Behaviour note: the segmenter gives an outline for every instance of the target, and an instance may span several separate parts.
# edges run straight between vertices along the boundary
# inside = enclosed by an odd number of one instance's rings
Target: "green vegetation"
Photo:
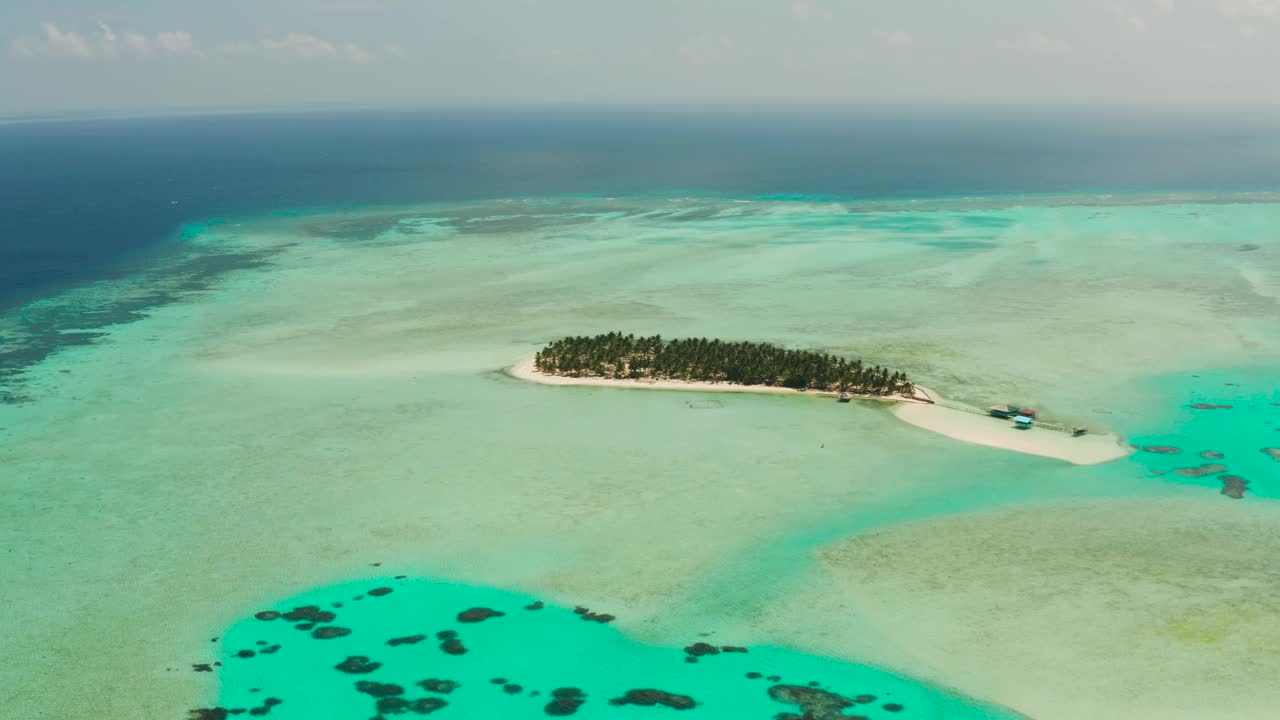
[[[820,352],[789,350],[768,343],[732,342],[703,338],[664,340],[661,336],[639,337],[614,332],[592,337],[568,337],[549,344],[535,357],[535,366],[542,373],[561,376],[723,382],[741,385],[756,385],[882,395],[897,393],[910,394],[914,387],[905,374]]]

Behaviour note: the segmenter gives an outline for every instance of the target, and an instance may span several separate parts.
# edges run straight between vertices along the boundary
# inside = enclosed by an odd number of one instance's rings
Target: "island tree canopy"
[[[767,343],[733,342],[702,338],[666,340],[660,336],[642,337],[612,332],[592,337],[568,337],[551,343],[536,355],[535,366],[542,373],[578,377],[600,377],[612,379],[666,379],[716,382],[876,394],[911,393],[914,387],[905,374],[820,352],[787,349]]]

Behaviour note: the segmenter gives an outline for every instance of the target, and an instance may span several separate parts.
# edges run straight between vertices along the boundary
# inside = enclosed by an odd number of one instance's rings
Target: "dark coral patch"
[[[1225,404],[1203,403],[1197,403],[1188,406],[1192,409],[1206,410],[1233,409],[1232,405]]]
[[[855,701],[822,689],[790,685],[776,685],[768,689],[769,696],[777,702],[799,706],[804,714],[798,715],[784,713],[777,717],[800,718],[807,720],[853,720],[843,713],[844,709],[851,707]]]
[[[559,688],[552,691],[553,700],[544,707],[544,711],[547,715],[556,716],[566,716],[574,714],[586,701],[586,695],[578,688]]]
[[[256,654],[255,650],[245,649],[237,652],[235,656],[244,659],[254,658]]]
[[[887,703],[881,706],[885,711],[890,712],[899,712],[904,709],[903,705],[896,703]]]
[[[301,631],[308,631],[313,629],[317,624],[313,622],[307,622],[303,623],[299,623],[293,627]]]
[[[409,701],[405,707],[406,711],[421,715],[426,715],[442,709],[449,704],[443,698],[426,697]]]
[[[281,615],[284,619],[290,622],[298,622],[302,621],[322,623],[323,622],[330,622],[336,618],[336,614],[329,611],[321,610],[318,606],[312,605],[298,607]]]
[[[1232,475],[1224,475],[1220,477],[1223,486],[1220,493],[1233,499],[1242,499],[1248,490],[1249,481],[1241,477]]]
[[[512,683],[508,683],[503,685],[503,689],[506,693],[511,695],[520,694],[523,690],[521,685]]]
[[[1181,452],[1181,449],[1173,446],[1146,446],[1139,448],[1144,452],[1158,454],[1177,454]]]
[[[368,591],[368,596],[379,597],[384,596],[393,592],[393,589],[388,587],[381,587]]]
[[[270,621],[275,620],[281,617],[281,613],[273,610],[267,610],[256,613],[254,616],[257,620]]]
[[[748,648],[740,646],[722,646],[720,651],[727,653],[748,653]]]
[[[475,623],[482,622],[488,619],[503,616],[505,613],[487,608],[477,607],[462,612],[458,614],[457,621],[463,623]]]
[[[466,654],[468,650],[459,639],[453,638],[441,643],[440,649],[447,654],[456,656]]]
[[[430,692],[442,694],[449,694],[461,686],[459,682],[441,679],[427,679],[417,683],[417,685]]]
[[[529,610],[539,610],[544,608],[546,604],[542,601],[537,601],[525,606],[524,609]]]
[[[451,630],[444,630],[436,633],[436,637],[441,640],[446,640],[458,637],[458,632]]]
[[[1225,472],[1228,468],[1224,465],[1214,463],[1212,464],[1206,464],[1192,468],[1180,468],[1173,471],[1175,474],[1186,477],[1198,477]]]
[[[259,652],[262,654],[273,654],[279,651],[282,646],[278,644],[274,644],[263,648]]]
[[[609,704],[616,705],[633,705],[650,707],[659,705],[678,710],[684,710],[693,709],[698,703],[691,697],[654,689],[634,689],[626,692],[622,697],[611,699]]]
[[[196,672],[212,672],[213,668],[210,664],[204,663],[197,664],[193,664],[193,670]]]
[[[1199,457],[1206,459],[1222,459],[1226,456],[1223,453],[1215,451],[1210,450],[1199,453]]]
[[[704,642],[698,642],[684,648],[684,652],[691,656],[698,657],[706,655],[713,655],[718,654],[722,651],[717,647]]]
[[[325,626],[313,630],[311,634],[313,638],[322,640],[333,639],[347,636],[351,634],[352,630],[348,628],[336,626]]]
[[[363,693],[376,697],[386,697],[404,694],[404,688],[398,685],[387,683],[382,683],[371,681],[359,681],[354,684],[357,691]]]
[[[762,674],[758,672],[747,672],[745,675],[746,678],[751,679],[760,679],[762,676]]]
[[[389,639],[386,644],[393,647],[401,645],[411,645],[416,644],[426,639],[426,635],[419,634],[415,635]]]
[[[341,672],[352,674],[366,674],[374,671],[381,667],[383,663],[371,661],[367,656],[351,656],[334,667]]]

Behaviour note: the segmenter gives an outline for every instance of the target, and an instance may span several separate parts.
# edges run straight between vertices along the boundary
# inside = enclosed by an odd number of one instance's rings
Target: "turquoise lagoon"
[[[768,646],[744,648],[712,631],[689,638],[689,650],[644,645],[581,612],[542,604],[533,597],[430,580],[386,577],[315,590],[278,604],[280,611],[311,607],[337,615],[327,623],[247,618],[222,638],[221,701],[227,711],[267,708],[269,716],[281,718],[350,718],[428,714],[463,718],[546,717],[556,688],[581,689],[585,702],[569,714],[584,718],[637,717],[675,712],[668,708],[610,704],[633,689],[657,689],[694,699],[694,717],[772,718],[782,713],[803,714],[803,708],[771,698],[768,688],[783,685],[818,688],[847,698],[849,717],[925,719],[942,718],[1005,719],[1019,717],[1013,713],[968,702],[955,695],[875,669]],[[420,713],[392,701],[379,712],[377,695],[356,688],[371,682],[387,685],[384,697],[409,701],[432,697],[448,704]],[[477,622],[459,622],[458,614],[479,607],[504,614]],[[338,638],[315,639],[312,634],[330,626],[352,631]],[[421,684],[429,678],[458,684],[447,692],[425,689]],[[454,637],[462,643],[462,654],[445,653],[441,639]],[[693,655],[695,642],[716,648],[716,654]]]
[[[1131,719],[1175,696],[1179,711],[1204,715],[1246,696],[1258,707],[1280,698],[1247,676],[1214,674],[1237,665],[1280,671],[1276,654],[1250,644],[1273,611],[1221,593],[1243,591],[1202,573],[1269,552],[1279,464],[1260,451],[1277,445],[1275,380],[1280,363],[1280,198],[1255,194],[993,198],[877,202],[686,197],[550,198],[292,214],[205,223],[139,273],[47,296],[0,318],[9,353],[0,373],[0,458],[7,474],[0,539],[19,552],[2,594],[10,615],[0,639],[25,664],[0,668],[0,689],[34,718],[181,717],[194,707],[252,708],[275,696],[271,717],[371,717],[374,703],[333,667],[351,654],[386,662],[373,679],[405,686],[434,675],[464,683],[440,717],[540,716],[547,691],[568,685],[588,692],[579,717],[676,712],[608,704],[626,689],[651,687],[696,698],[695,717],[769,717],[785,711],[747,671],[903,704],[896,714],[873,702],[848,713],[878,718],[1082,717],[1077,695],[1027,672],[1049,666],[1063,679],[1088,666],[1115,681],[1094,689],[1088,716]],[[955,442],[900,423],[879,405],[838,406],[813,399],[529,386],[502,373],[552,337],[612,330],[764,340],[873,358],[959,400],[1031,404],[1060,419],[1183,450],[1085,468]],[[1087,625],[1167,664],[1160,673],[1124,662],[1124,651],[1093,655],[1049,632],[1066,609],[1039,601],[954,651],[906,631],[999,616],[1008,588],[994,581],[976,591],[950,570],[1050,554],[1070,539],[1070,526],[1040,533],[1017,526],[999,542],[928,554],[891,544],[899,531],[1030,508],[1056,518],[1084,508],[1124,507],[1105,527],[1121,535],[1161,518],[1170,499],[1203,509],[1215,529],[1194,563],[1169,550],[1166,574],[1198,590],[1123,595],[1101,574],[1070,577],[1077,607],[1160,607],[1172,597],[1186,603],[1164,624],[1101,610]],[[334,603],[351,636],[317,641],[286,623],[253,620],[254,611]],[[386,639],[456,628],[455,614],[473,605],[499,606],[508,615],[461,630],[473,653],[444,657],[435,640],[390,648]],[[833,544],[890,542],[891,567],[858,556],[871,581],[843,583],[820,558]],[[1210,449],[1250,487],[1241,501],[1221,496],[1219,478],[1175,475]],[[751,648],[688,665],[680,648],[701,640]],[[1001,636],[1049,655],[1016,663],[992,650]],[[1126,536],[1089,551],[1104,570],[1137,542]],[[1251,603],[1280,595],[1261,570],[1245,589]],[[578,603],[619,616],[611,625],[582,622],[569,609]],[[931,593],[966,603],[960,615],[920,600]],[[499,676],[543,695],[508,695],[488,681]],[[1183,633],[1189,618],[1216,618],[1213,633]],[[234,653],[277,644],[280,651],[245,660]],[[369,578],[374,561],[408,579]],[[534,596],[548,602],[541,615],[520,609]],[[352,601],[382,583],[393,593]],[[919,585],[894,586],[897,568]],[[191,667],[221,661],[212,675]]]

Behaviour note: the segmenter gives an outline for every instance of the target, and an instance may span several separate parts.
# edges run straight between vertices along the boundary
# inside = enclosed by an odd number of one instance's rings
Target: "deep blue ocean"
[[[706,111],[626,111],[348,112],[93,119],[0,123],[0,311],[70,284],[130,271],[131,264],[172,240],[178,228],[191,220],[293,209],[539,195],[690,192],[745,196],[795,194],[858,198],[1091,191],[1270,189],[1280,187],[1280,126],[1226,117],[1185,117],[1163,113],[867,111],[784,111],[745,109]]]

